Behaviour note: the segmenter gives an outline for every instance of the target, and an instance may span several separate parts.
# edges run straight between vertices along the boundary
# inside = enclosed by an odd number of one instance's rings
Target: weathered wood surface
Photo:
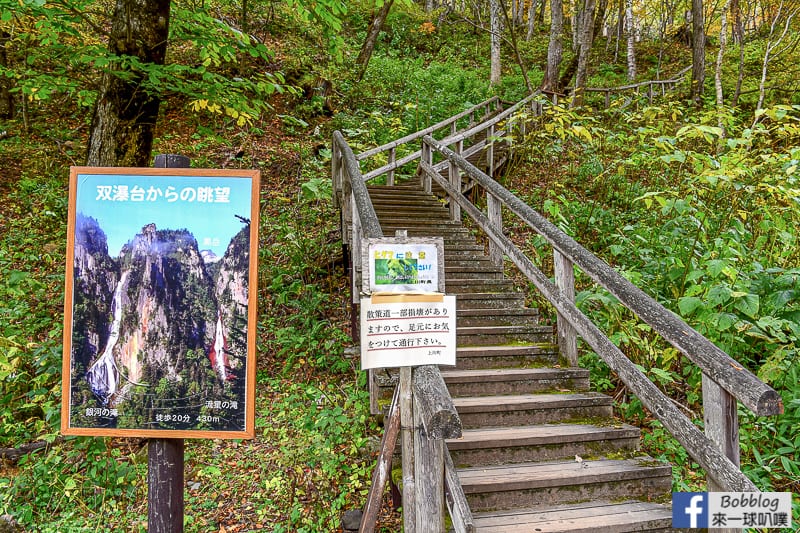
[[[415,469],[414,446],[415,439],[413,407],[414,403],[412,384],[412,367],[401,367],[399,379],[401,423],[402,455],[402,469],[403,491],[402,497],[404,521],[404,533],[416,533],[415,476]]]
[[[183,531],[184,511],[184,439],[150,439],[148,446],[148,531],[154,533],[179,533]]]
[[[436,437],[424,428],[425,420],[429,413],[423,407],[426,403],[417,396],[415,386],[414,409],[414,463],[416,531],[420,533],[433,533],[444,532],[444,516],[445,512],[444,497],[444,440]],[[404,517],[404,522],[408,521],[408,517]],[[415,376],[414,383],[418,382]]]
[[[638,526],[636,531],[663,531],[661,524],[671,521],[671,514],[668,508],[645,502],[629,502],[622,505],[605,502],[587,502],[573,505],[563,509],[549,513],[531,513],[524,510],[506,511],[496,511],[475,519],[476,526],[485,531],[508,533],[529,533],[537,531],[581,533],[618,533],[620,522],[632,522]]]
[[[465,496],[452,459],[446,444],[444,445],[444,455],[445,499],[447,507],[451,520],[453,528],[456,533],[475,533],[475,527],[471,511]]]
[[[395,391],[388,415],[385,419],[384,432],[381,442],[380,453],[372,478],[371,484],[363,514],[359,533],[373,533],[377,522],[377,518],[381,507],[382,497],[386,483],[390,476],[392,459],[400,427],[400,387],[398,386]]]
[[[702,381],[704,420],[705,434],[721,451],[736,467],[740,466],[739,428],[736,399],[707,376],[703,374]],[[712,476],[707,476],[708,492],[725,491],[724,487],[719,486]],[[714,533],[740,533],[742,528],[720,528]]]
[[[462,428],[460,419],[440,372],[437,366],[430,365],[414,368],[412,385],[414,397],[414,406],[415,412],[419,412],[419,419],[426,436],[431,439],[439,440],[460,437]]]
[[[567,301],[575,302],[575,288],[573,263],[566,257],[557,251],[554,251],[553,259],[554,265],[554,277],[556,286]],[[577,337],[575,330],[564,317],[557,313],[557,332],[559,349],[562,356],[566,359],[570,366],[578,366]]]

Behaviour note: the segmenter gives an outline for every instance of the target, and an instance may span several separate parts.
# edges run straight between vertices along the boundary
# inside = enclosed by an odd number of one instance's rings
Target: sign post
[[[184,451],[185,445],[183,439],[177,438],[169,439],[151,438],[148,442],[148,533],[182,533],[184,518],[184,474],[185,458]],[[157,168],[190,168],[190,159],[186,156],[158,154],[153,165]]]

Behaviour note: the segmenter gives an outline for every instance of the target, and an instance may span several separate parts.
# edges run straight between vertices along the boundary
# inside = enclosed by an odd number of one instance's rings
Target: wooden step
[[[519,325],[536,324],[539,319],[539,315],[538,310],[529,308],[517,308],[513,309],[463,309],[457,312],[457,323],[458,327],[482,326],[503,325]]]
[[[445,246],[445,264],[452,259],[457,259],[465,257],[469,257],[484,256],[484,246],[479,244],[461,244],[459,245],[455,245]]]
[[[461,266],[457,265],[451,266],[445,265],[445,274],[446,278],[472,279],[502,279],[503,275],[503,271],[501,267],[497,267],[490,264],[478,263],[470,266],[464,265]]]
[[[617,502],[603,501],[594,501],[570,505],[554,506],[543,506],[531,509],[521,509],[510,511],[498,511],[474,514],[474,523],[477,530],[482,533],[529,533],[533,532],[554,533],[590,533],[671,532],[672,514],[669,506],[656,503],[636,501]]]
[[[553,342],[554,338],[552,326],[540,326],[533,324],[529,325],[491,326],[473,326],[457,328],[457,346],[492,346],[519,343],[544,343]]]
[[[466,370],[473,369],[492,368],[515,367],[532,368],[559,364],[561,361],[556,347],[551,343],[515,345],[505,346],[491,346],[461,347],[457,348],[456,363],[456,368]]]
[[[553,368],[513,368],[463,369],[448,367],[442,367],[441,373],[452,397],[506,395],[527,394],[549,392],[562,392],[567,390],[578,391],[587,391],[589,386],[589,370],[578,368],[557,369]]]
[[[463,279],[451,278],[446,280],[447,293],[460,294],[482,292],[487,293],[514,292],[519,292],[511,281],[504,279],[481,279],[469,278]],[[457,260],[447,262],[447,264],[460,263],[466,262]]]
[[[525,298],[522,293],[470,293],[458,296],[456,300],[457,310],[468,309],[498,309],[523,308]]]
[[[584,393],[507,395],[461,397],[453,398],[454,404],[462,422],[464,428],[517,426],[561,422],[573,422],[612,416],[612,399],[606,395],[590,392]]]
[[[458,469],[458,475],[472,511],[476,512],[541,505],[577,503],[588,501],[638,498],[645,499],[661,499],[671,490],[672,470],[670,465],[654,461],[648,457],[616,460],[604,459],[596,460],[516,463],[509,465],[483,466]]]
[[[455,465],[478,466],[525,462],[573,459],[576,455],[586,459],[607,454],[611,452],[633,452],[638,449],[640,432],[637,427],[621,424],[604,426],[579,424],[552,424],[497,428],[481,428],[464,430],[462,438],[446,441]]]

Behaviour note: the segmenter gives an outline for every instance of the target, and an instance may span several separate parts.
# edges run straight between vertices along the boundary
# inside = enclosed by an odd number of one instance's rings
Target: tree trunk
[[[731,4],[731,12],[733,16],[733,23],[732,34],[733,40],[739,44],[739,61],[738,66],[737,81],[735,90],[731,100],[731,106],[736,108],[741,92],[744,74],[744,47],[745,43],[744,38],[744,32],[740,5],[739,0],[734,0]]]
[[[593,43],[594,33],[595,0],[585,0],[582,12],[582,19],[580,24],[581,30],[581,35],[579,43],[578,57],[573,104],[575,106],[580,106],[583,102],[583,92],[586,83],[589,57]]]
[[[361,80],[367,68],[370,59],[373,52],[379,35],[382,29],[394,0],[386,0],[381,8],[374,17],[370,26],[369,31],[361,50],[356,60],[356,64],[359,65],[358,79]]]
[[[132,70],[124,80],[110,72],[104,73],[93,116],[86,163],[91,166],[149,166],[153,137],[160,101],[160,97],[142,88],[146,73]],[[170,7],[170,0],[117,0],[112,22],[109,48],[112,54],[132,56],[145,63],[164,65],[167,43]]]
[[[591,51],[595,37],[600,33],[605,18],[605,14],[607,7],[607,0],[601,0],[596,14],[590,13],[586,14],[585,20],[579,21],[580,26],[591,32],[588,36],[582,36],[582,42],[585,37],[589,39],[586,47],[579,43],[578,50],[564,70],[560,78],[559,87],[564,88],[569,86],[574,75],[576,78],[576,88],[584,88],[588,67],[588,55]],[[577,78],[577,74],[580,67],[580,62],[581,56],[584,52],[584,48],[586,56],[583,59],[587,62],[583,67],[585,72],[581,75],[583,79],[579,82]],[[584,0],[584,13],[586,13],[586,9],[587,0]],[[595,10],[594,1],[591,4],[593,12]],[[581,105],[576,102],[575,105]]]
[[[7,119],[13,118],[14,111],[13,98],[10,92],[11,86],[11,80],[3,76],[0,76],[0,118]],[[6,44],[11,37],[6,31],[0,31],[0,66],[7,68],[9,67],[6,49]]]
[[[705,75],[705,41],[703,0],[692,0],[692,41],[693,53],[692,74],[691,97],[693,102],[699,106],[701,103],[704,85]]]
[[[563,9],[562,0],[551,0],[551,24],[546,67],[542,87],[542,91],[559,92],[559,71],[562,59],[563,49],[562,39],[563,21]]]
[[[633,80],[636,76],[636,60],[634,43],[635,45],[635,23],[633,11],[633,0],[626,0],[625,17],[625,21],[627,44],[626,54],[627,62],[627,74],[628,80]]]
[[[491,36],[491,62],[490,85],[499,85],[501,78],[501,34],[503,29],[502,16],[501,10],[503,7],[500,0],[490,0],[490,14]]]
[[[528,12],[528,23],[527,28],[526,41],[531,41],[533,37],[535,26],[537,0],[531,0]]]
[[[721,15],[721,25],[719,37],[719,47],[715,69],[715,84],[716,106],[718,122],[718,127],[723,131],[720,140],[720,147],[725,138],[724,104],[722,82],[722,65],[727,39],[727,29],[728,13],[730,9],[731,0],[726,0]]]

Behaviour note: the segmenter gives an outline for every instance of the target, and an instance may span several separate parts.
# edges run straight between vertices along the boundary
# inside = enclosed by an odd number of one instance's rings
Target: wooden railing
[[[685,75],[693,68],[689,66],[680,71],[670,79],[662,80],[651,80],[609,88],[583,88],[584,92],[589,93],[602,93],[604,96],[604,104],[607,109],[611,103],[611,97],[613,94],[634,93],[638,96],[645,90],[650,105],[659,92],[662,97],[669,91],[673,90],[676,86],[685,81]]]
[[[451,523],[456,533],[471,533],[475,531],[470,510],[444,440],[461,436],[461,423],[438,367],[430,365],[417,367],[404,367],[400,369],[399,379],[388,414],[385,419],[385,430],[380,453],[359,531],[365,533],[374,531],[383,491],[391,469],[391,460],[399,433],[401,437],[402,453],[404,531],[408,533],[439,532],[445,530],[445,508],[449,513]],[[341,208],[343,241],[349,261],[352,301],[352,315],[357,318],[362,274],[361,246],[365,238],[381,238],[383,234],[356,159],[340,132],[334,132],[332,170],[335,190],[341,191],[336,201]],[[359,341],[358,329],[354,326],[354,343]],[[377,400],[377,395],[371,390],[371,402]],[[371,388],[374,382],[371,376],[368,380]]]
[[[738,423],[736,399],[758,416],[768,416],[783,413],[783,407],[780,395],[673,313],[654,300],[499,184],[443,143],[425,136],[423,154],[440,153],[459,177],[443,178],[433,165],[431,155],[420,163],[425,180],[434,180],[445,190],[450,200],[472,219],[502,254],[508,257],[535,286],[557,311],[559,345],[572,365],[577,362],[576,340],[578,336],[605,361],[642,403],[684,447],[692,458],[706,471],[712,490],[750,492],[759,490],[739,469]],[[703,396],[706,431],[705,435],[574,304],[573,274],[575,265],[604,288],[702,370],[703,376]],[[503,232],[502,206],[542,236],[554,249],[555,283],[545,276]],[[463,172],[486,192],[487,214],[477,207],[451,183],[460,180]]]

